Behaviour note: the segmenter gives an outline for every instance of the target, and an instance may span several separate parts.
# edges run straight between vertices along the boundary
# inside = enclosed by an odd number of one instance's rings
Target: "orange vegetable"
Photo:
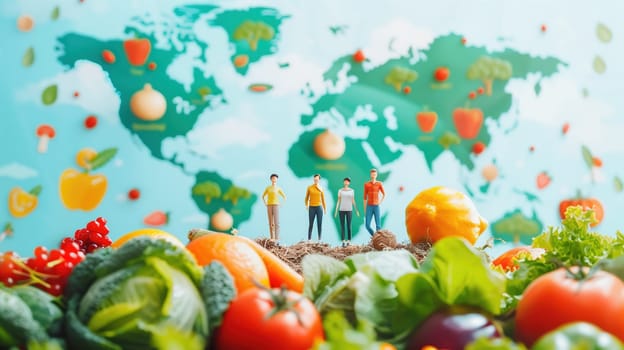
[[[471,199],[461,192],[442,186],[436,186],[420,192],[407,206],[405,212],[405,222],[408,235],[412,243],[427,242],[433,243],[447,236],[456,236],[463,237],[473,245],[489,224],[481,217]]]
[[[232,276],[234,280],[238,294],[250,288],[255,288],[257,283],[264,286],[269,287],[269,277],[266,266],[261,258],[249,244],[235,236],[228,234],[215,232],[195,238],[188,243],[186,247],[195,257],[199,265],[204,266],[215,260],[223,264]]]
[[[253,248],[263,261],[267,269],[269,275],[270,285],[273,288],[278,288],[284,285],[288,289],[301,293],[303,290],[304,281],[303,276],[290,267],[290,266],[274,254],[253,240],[249,238],[241,236],[237,236],[237,238],[244,240]]]

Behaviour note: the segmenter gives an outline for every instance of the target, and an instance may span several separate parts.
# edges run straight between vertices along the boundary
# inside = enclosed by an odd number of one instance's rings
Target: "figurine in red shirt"
[[[365,221],[365,227],[371,236],[377,231],[381,229],[380,214],[380,205],[383,201],[385,197],[385,193],[382,182],[376,180],[378,174],[376,169],[372,168],[370,172],[370,180],[364,184],[364,199]],[[371,226],[371,220],[373,216],[375,219],[376,229],[374,232]]]

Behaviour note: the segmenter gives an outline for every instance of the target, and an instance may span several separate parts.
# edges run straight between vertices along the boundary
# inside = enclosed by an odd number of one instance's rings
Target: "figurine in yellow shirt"
[[[326,213],[326,207],[324,195],[324,192],[319,183],[320,181],[320,175],[316,173],[313,177],[313,184],[307,187],[305,199],[305,205],[308,210],[309,216],[308,240],[311,240],[311,237],[314,220],[316,217],[317,225],[318,239],[321,240],[321,231],[323,214]]]
[[[286,196],[282,189],[277,186],[278,174],[271,174],[270,177],[271,184],[265,189],[262,195],[262,198],[267,208],[268,221],[269,225],[270,233],[270,238],[273,240],[279,240],[279,204],[280,206],[279,195],[286,201]]]

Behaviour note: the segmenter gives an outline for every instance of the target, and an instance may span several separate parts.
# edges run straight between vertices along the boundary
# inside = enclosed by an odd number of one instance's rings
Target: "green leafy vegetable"
[[[59,6],[56,6],[52,11],[50,16],[53,21],[58,19],[60,15],[60,10]]]
[[[156,240],[146,237],[139,237],[108,253],[94,254],[97,258],[87,259],[76,267],[77,273],[84,277],[86,273],[91,273],[86,287],[76,287],[72,275],[68,283],[68,290],[67,331],[69,345],[74,348],[105,349],[169,349],[188,341],[188,348],[203,349],[209,334],[208,313],[202,296],[208,293],[202,289],[203,272],[187,250],[165,240]],[[171,337],[162,336],[169,333]]]
[[[25,67],[29,67],[34,63],[35,55],[34,49],[33,47],[29,47],[24,54],[22,60],[22,65]]]
[[[98,152],[94,159],[89,162],[90,168],[90,170],[94,170],[101,167],[107,163],[115,156],[117,152],[117,148],[109,148],[99,152]]]
[[[521,295],[529,284],[538,277],[561,266],[583,266],[592,267],[599,263],[604,264],[603,260],[615,258],[624,254],[624,235],[619,233],[614,237],[605,236],[598,233],[589,231],[594,215],[591,210],[583,210],[579,205],[567,208],[561,227],[550,227],[540,235],[534,238],[532,246],[545,249],[546,253],[540,259],[520,261],[518,270],[511,274],[507,287],[507,293],[512,296],[517,297]]]
[[[11,291],[17,295],[30,309],[35,320],[46,330],[49,335],[60,336],[62,327],[63,315],[61,308],[57,305],[56,300],[53,296],[37,288],[31,286],[23,285],[21,286],[16,286],[11,288]]]
[[[26,303],[15,293],[10,289],[3,286],[0,289],[0,347],[7,347],[24,345],[29,341],[46,341],[49,337],[44,328],[34,317],[32,311]]]
[[[594,163],[593,156],[591,152],[587,146],[586,145],[582,145],[581,147],[581,151],[583,159],[587,167],[591,169],[593,167]]]
[[[617,192],[622,192],[624,189],[624,183],[620,178],[616,176],[613,181],[615,190]]]
[[[395,331],[404,336],[435,311],[443,307],[457,305],[472,306],[495,315],[500,314],[505,288],[505,277],[500,273],[491,269],[484,254],[468,244],[465,240],[455,237],[447,237],[437,242],[433,247],[417,272],[405,274],[396,282],[400,300],[403,307],[411,312],[404,312],[397,324],[402,328]]]
[[[512,340],[508,338],[504,337],[500,338],[491,338],[481,337],[473,342],[466,346],[465,350],[526,350],[526,347],[520,343],[516,343]],[[558,350],[553,348],[552,350]]]
[[[42,103],[45,105],[50,105],[54,103],[56,101],[58,92],[58,88],[56,84],[52,84],[45,88],[41,95]]]
[[[236,290],[233,278],[224,266],[220,262],[215,260],[204,268],[205,273],[202,282],[202,296],[208,312],[209,324],[212,331],[221,324],[223,314],[229,306],[230,303],[236,295]]]
[[[609,43],[612,39],[612,33],[609,27],[602,23],[598,23],[596,27],[596,34],[599,40],[604,43]]]
[[[607,67],[606,63],[602,57],[598,55],[594,58],[593,64],[593,68],[596,73],[601,74],[605,73]]]
[[[378,350],[381,344],[376,339],[376,333],[373,324],[366,319],[358,321],[357,327],[353,327],[343,314],[337,311],[332,311],[326,315],[323,321],[323,325],[326,332],[326,341],[315,346],[312,350]]]
[[[305,257],[302,264],[304,276],[304,295],[313,300],[322,316],[332,311],[340,311],[353,324],[365,319],[370,321],[374,327],[379,339],[388,339],[394,335],[394,314],[399,312],[398,295],[395,284],[397,279],[404,274],[417,271],[418,265],[412,254],[404,250],[372,252],[352,255],[342,262],[329,257],[314,255],[309,255]]]

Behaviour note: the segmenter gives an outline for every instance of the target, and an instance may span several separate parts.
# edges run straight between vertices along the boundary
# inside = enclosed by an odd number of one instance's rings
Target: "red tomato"
[[[435,80],[439,82],[443,82],[445,81],[449,78],[450,74],[450,72],[449,68],[445,67],[438,67],[434,72],[434,76]]]
[[[316,308],[312,302],[295,291],[281,291],[277,289],[270,290],[255,288],[251,288],[243,292],[236,297],[224,314],[222,323],[216,333],[215,345],[218,350],[306,350],[311,348],[316,341],[322,341],[324,337],[321,318]],[[279,305],[287,303],[293,303],[291,307]],[[284,309],[279,310],[280,306]]]
[[[614,275],[604,271],[598,271],[588,278],[579,280],[569,275],[568,271],[562,268],[543,275],[539,277],[528,286],[517,305],[515,321],[517,339],[530,346],[540,337],[564,324],[579,321],[591,323],[624,341],[624,282]]]
[[[559,211],[561,219],[565,219],[565,213],[568,207],[573,206],[581,206],[585,210],[590,209],[594,211],[595,217],[595,221],[589,226],[594,227],[601,223],[604,217],[604,208],[602,204],[598,199],[594,198],[583,198],[580,197],[567,199],[562,200],[559,205]]]
[[[472,147],[472,152],[477,155],[481,154],[485,149],[486,147],[484,143],[480,141],[475,142]]]
[[[533,260],[537,259],[546,252],[541,248],[535,248],[528,246],[519,246],[510,249],[502,254],[498,257],[492,261],[492,265],[500,267],[506,272],[511,272],[517,270],[519,267],[517,260],[521,258],[525,258]]]
[[[353,55],[353,60],[358,63],[361,63],[365,61],[366,59],[365,55],[362,50],[357,50]]]

